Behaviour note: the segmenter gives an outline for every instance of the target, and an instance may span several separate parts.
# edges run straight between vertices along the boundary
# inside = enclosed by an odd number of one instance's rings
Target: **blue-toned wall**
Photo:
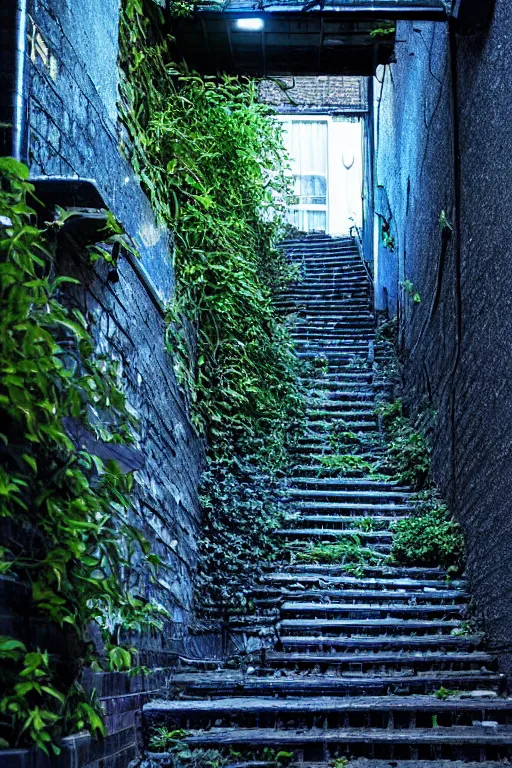
[[[509,509],[512,496],[512,414],[510,360],[512,356],[512,291],[509,278],[512,262],[509,230],[512,217],[511,176],[512,136],[508,128],[512,119],[512,7],[507,0],[497,0],[491,24],[478,33],[450,38],[447,24],[405,23],[398,24],[397,62],[378,74],[381,82],[376,84],[377,212],[388,221],[396,245],[394,254],[380,244],[377,268],[377,297],[382,307],[387,296],[390,314],[398,308],[405,365],[404,371],[407,399],[415,411],[427,406],[436,414],[431,425],[435,475],[466,532],[468,544],[468,569],[476,610],[494,648],[502,653],[503,668],[510,669],[512,642],[512,516]],[[398,284],[408,278],[422,298],[416,305]],[[440,218],[442,210],[455,231],[441,233]]]
[[[188,628],[193,615],[193,584],[197,553],[196,544],[200,521],[198,490],[203,448],[191,425],[185,403],[179,389],[165,341],[165,307],[173,293],[172,238],[156,222],[149,204],[121,150],[124,134],[118,122],[117,105],[118,75],[118,0],[29,0],[26,46],[26,101],[28,121],[28,161],[32,175],[67,176],[94,179],[106,204],[133,239],[142,259],[135,265],[126,258],[120,259],[117,282],[111,280],[107,269],[96,263],[94,267],[69,243],[59,248],[59,270],[81,278],[81,288],[70,291],[69,301],[80,308],[90,323],[98,350],[118,360],[130,405],[140,418],[140,447],[146,466],[137,473],[134,494],[137,516],[152,547],[167,565],[157,583],[140,582],[135,561],[129,577],[139,593],[156,599],[168,609],[172,618],[163,634],[135,639],[141,650],[140,662],[152,668],[171,665],[177,650],[188,647]],[[59,765],[68,766],[68,759],[93,768],[111,768],[127,765],[137,754],[137,723],[144,698],[159,691],[166,677],[162,671],[133,678],[121,673],[90,675],[85,681],[89,689],[96,689],[106,709],[109,737],[97,743],[83,737],[67,740]],[[20,630],[28,641],[35,637],[65,655],[66,636],[57,637],[29,617],[29,599],[20,600],[11,581],[0,581],[0,635]],[[0,14],[3,38],[10,39],[15,8],[23,0],[7,0],[6,13]],[[0,107],[5,111],[9,104],[0,98]]]

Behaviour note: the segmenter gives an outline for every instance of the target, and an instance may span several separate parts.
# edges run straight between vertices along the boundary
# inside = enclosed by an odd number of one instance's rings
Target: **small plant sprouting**
[[[313,564],[333,564],[345,566],[353,565],[358,566],[383,564],[385,557],[374,550],[362,545],[358,536],[354,535],[335,542],[324,542],[309,544],[299,551],[291,551],[293,559],[297,562]]]
[[[421,303],[421,297],[419,293],[415,291],[413,283],[410,280],[406,279],[402,281],[401,285],[404,291],[407,295],[411,297],[414,303]]]
[[[442,234],[447,232],[452,233],[453,231],[453,226],[447,218],[445,210],[442,210],[440,216],[440,228]]]
[[[396,24],[390,20],[385,22],[381,22],[381,26],[375,29],[370,32],[370,38],[386,38],[392,36],[396,31]]]
[[[445,700],[452,696],[458,695],[459,691],[457,690],[447,689],[442,686],[434,692],[436,698],[441,700]]]

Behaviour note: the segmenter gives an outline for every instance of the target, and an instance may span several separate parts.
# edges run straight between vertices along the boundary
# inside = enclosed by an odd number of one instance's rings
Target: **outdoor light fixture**
[[[236,20],[236,27],[241,30],[248,31],[261,31],[264,27],[264,23],[263,19],[259,18],[241,18]]]

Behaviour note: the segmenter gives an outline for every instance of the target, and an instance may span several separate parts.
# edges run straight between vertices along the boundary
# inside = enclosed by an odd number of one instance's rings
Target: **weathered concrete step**
[[[297,351],[295,353],[298,358],[306,361],[309,360],[325,359],[330,372],[338,372],[339,369],[347,369],[351,364],[352,359],[359,356],[365,365],[368,352],[367,348],[365,352],[359,351],[359,355],[357,350],[348,350],[341,352],[334,350],[325,349],[319,350],[311,350]]]
[[[362,267],[358,267],[356,263],[339,266],[335,266],[326,271],[311,268],[302,270],[300,280],[288,286],[287,291],[305,293],[315,295],[318,291],[320,296],[325,292],[337,292],[343,290],[347,287],[359,286],[368,290],[370,285]]]
[[[332,437],[333,423],[336,423],[337,428],[341,431],[350,431],[347,426],[350,424],[366,423],[372,427],[375,432],[378,432],[377,423],[377,417],[373,411],[352,410],[348,409],[330,416],[323,414],[315,418],[315,413],[307,412],[305,425],[306,431],[306,435],[311,432],[315,434],[320,433],[326,433],[328,437]]]
[[[283,699],[259,697],[244,697],[201,700],[154,700],[145,704],[143,709],[144,717],[152,721],[163,720],[170,717],[210,718],[261,717],[270,716],[269,723],[304,717],[308,715],[319,716],[323,719],[336,721],[340,715],[355,719],[362,714],[368,714],[381,719],[381,723],[393,726],[394,715],[425,714],[431,726],[431,715],[435,714],[481,721],[491,719],[504,723],[512,722],[512,699],[486,695],[477,691],[465,695],[455,695],[443,700],[433,696],[423,695],[411,697],[406,696],[335,698],[330,697],[306,698],[298,697]],[[207,727],[206,721],[202,727]]]
[[[300,488],[288,487],[286,492],[288,497],[297,498],[307,501],[314,499],[322,500],[355,501],[389,506],[393,502],[401,502],[413,499],[413,495],[410,491],[398,490],[388,487],[377,491],[361,488],[354,490],[347,488],[340,489],[335,487],[333,482],[329,481],[325,482],[318,480],[316,484],[320,487],[314,488],[307,487]],[[407,508],[413,505],[406,504]],[[309,482],[305,485],[311,485]]]
[[[263,577],[266,583],[279,584],[286,586],[298,583],[302,585],[314,585],[320,588],[330,588],[334,586],[344,587],[348,589],[361,589],[368,593],[383,590],[401,590],[405,593],[409,592],[431,594],[441,594],[454,592],[464,594],[466,583],[463,579],[447,580],[404,578],[397,577],[393,578],[369,578],[344,575],[339,576],[321,571],[322,566],[313,566],[313,570],[318,569],[318,573],[308,571],[305,566],[296,566],[299,570],[293,573],[288,572],[270,572]]]
[[[357,513],[364,517],[375,515],[379,513],[391,516],[400,516],[401,513],[407,514],[414,510],[414,506],[410,504],[386,503],[382,503],[375,500],[369,500],[359,503],[356,499],[331,501],[309,500],[307,497],[304,501],[294,500],[293,505],[295,509],[305,514],[309,511],[314,515],[320,511],[334,513],[352,512]]]
[[[461,627],[460,620],[432,618],[423,620],[410,618],[382,618],[375,619],[362,617],[358,618],[333,619],[327,618],[309,618],[305,619],[301,618],[283,619],[280,624],[282,634],[318,635],[328,633],[337,634],[380,635],[384,633],[409,634],[409,633],[430,635],[441,634],[450,634],[454,630],[459,631]]]
[[[363,421],[352,419],[347,417],[343,426],[343,432],[352,432],[357,434],[362,431],[366,435],[370,435],[374,434],[376,439],[380,439],[380,435],[376,423]],[[330,444],[329,438],[331,437],[331,432],[319,432],[317,428],[314,432],[311,428],[310,431],[303,436],[297,441],[298,445],[305,446],[315,445],[321,443],[328,447]]]
[[[297,323],[303,322],[316,324],[317,323],[325,324],[343,322],[353,322],[357,324],[360,321],[370,321],[374,324],[374,316],[368,307],[351,309],[346,307],[341,310],[337,309],[334,311],[311,311],[307,308],[296,311],[295,315]]]
[[[347,603],[355,601],[362,602],[384,606],[390,603],[396,604],[401,603],[419,605],[434,605],[439,603],[455,605],[459,607],[467,605],[468,599],[467,593],[460,591],[440,591],[435,593],[414,591],[404,592],[388,590],[372,590],[374,591],[325,588],[315,590],[300,588],[272,588],[267,586],[263,589],[256,588],[251,594],[258,608],[264,607],[279,606],[283,601],[288,600],[311,602],[327,600]]]
[[[286,528],[304,528],[302,527],[312,528],[331,529],[341,531],[345,531],[350,530],[351,533],[357,532],[359,539],[361,533],[376,531],[383,532],[389,531],[391,536],[394,524],[401,518],[385,516],[375,517],[352,515],[323,515],[309,514],[303,515],[285,516],[283,523]],[[365,520],[365,527],[357,526],[358,520]],[[371,526],[369,521],[372,521]]]
[[[299,696],[303,697],[332,696],[377,696],[425,694],[433,693],[442,687],[448,690],[468,691],[477,690],[497,690],[504,685],[504,676],[493,672],[480,672],[470,671],[465,673],[442,671],[417,675],[373,675],[357,676],[299,675],[291,673],[285,676],[252,676],[224,672],[206,672],[200,675],[193,673],[176,673],[169,684],[173,693],[186,692],[187,696],[205,697],[260,696]]]
[[[309,602],[288,601],[281,605],[281,615],[285,617],[293,616],[302,617],[313,615],[316,619],[323,620],[323,616],[334,620],[345,619],[353,620],[360,617],[362,621],[380,618],[386,620],[392,618],[398,618],[406,620],[436,618],[442,620],[450,618],[462,618],[465,606],[447,604],[433,605],[403,605],[390,603],[386,605],[377,605],[369,603],[338,603],[333,601],[329,603],[317,602]]]
[[[337,338],[337,335],[350,334],[357,334],[364,338],[368,341],[372,339],[372,321],[360,319],[357,323],[353,320],[329,322],[318,318],[315,320],[310,320],[305,323],[297,323],[290,328],[290,333],[293,337],[306,338],[317,338],[322,339]]]
[[[376,421],[377,416],[373,408],[365,407],[359,402],[351,403],[347,402],[341,404],[337,403],[335,408],[330,410],[309,405],[307,412],[307,426],[314,423],[323,422],[328,428],[332,428],[332,421],[338,421],[342,422],[348,418],[355,420],[367,420]]]
[[[323,673],[334,671],[338,673],[351,672],[363,673],[385,671],[389,673],[393,671],[406,671],[411,672],[445,670],[465,672],[471,670],[490,671],[496,667],[495,659],[491,655],[484,652],[461,652],[445,653],[425,652],[421,653],[401,652],[349,653],[345,654],[335,653],[274,653],[266,653],[265,666],[282,669],[305,669],[316,668],[318,672]]]
[[[336,345],[345,346],[349,344],[358,344],[365,345],[368,350],[368,335],[367,331],[354,329],[350,331],[347,329],[329,332],[322,331],[307,333],[302,332],[298,333],[290,331],[290,335],[297,349],[307,345],[311,347],[320,346],[324,346],[335,347]]]
[[[446,578],[446,572],[440,568],[411,567],[405,566],[389,566],[364,566],[364,577],[368,578],[387,579],[405,578],[410,579],[438,580]],[[335,565],[301,564],[299,565],[288,565],[282,568],[282,572],[295,574],[299,573],[303,574],[312,573],[325,577],[326,575],[333,576],[341,576],[346,577],[343,565]]]
[[[297,474],[289,480],[290,485],[298,489],[302,488],[322,490],[325,488],[350,492],[358,495],[360,491],[371,492],[377,495],[389,495],[390,498],[395,498],[399,493],[405,496],[414,494],[405,486],[398,485],[397,481],[375,480],[369,477],[355,479],[346,477],[328,478],[319,477],[313,478]],[[297,473],[303,468],[299,466],[294,468]],[[311,466],[306,466],[305,469],[310,470]]]
[[[326,323],[330,322],[351,321],[357,322],[361,320],[367,321],[375,319],[370,307],[369,294],[362,297],[347,298],[346,300],[324,301],[317,302],[314,300],[298,301],[293,309],[288,299],[283,302],[283,306],[287,305],[287,312],[295,318],[297,324],[315,322]],[[274,305],[277,309],[280,302],[276,301]]]
[[[343,409],[346,404],[357,404],[362,408],[373,408],[375,403],[375,388],[373,383],[370,379],[360,382],[354,380],[334,382],[330,380],[323,380],[322,378],[304,377],[302,381],[306,391],[307,407],[316,409],[333,410]]]
[[[447,652],[459,650],[471,651],[481,649],[483,644],[483,636],[480,634],[455,636],[449,635],[418,636],[410,635],[391,635],[332,637],[319,635],[315,636],[286,636],[281,638],[283,649],[290,651],[302,652],[306,651],[317,652],[346,651],[354,652],[381,651],[419,651],[432,650],[440,652]]]
[[[391,551],[391,542],[393,538],[393,533],[386,531],[376,531],[368,533],[356,528],[346,530],[330,528],[280,528],[275,531],[276,535],[291,542],[306,543],[310,541],[339,542],[345,539],[353,540],[357,539],[360,544],[367,547],[377,554],[384,555],[389,555]]]
[[[373,382],[374,378],[373,370],[365,369],[361,369],[358,371],[346,368],[335,372],[329,370],[325,372],[315,370],[308,374],[301,376],[301,380],[312,390],[318,391],[318,396],[330,399],[337,393],[349,392],[353,397],[355,391],[362,396],[368,397],[373,396],[375,389]]]
[[[454,726],[449,728],[393,729],[350,728],[335,730],[312,729],[296,730],[254,729],[212,729],[208,731],[193,732],[183,740],[189,747],[212,748],[232,747],[238,750],[261,748],[273,748],[293,750],[300,749],[302,760],[327,758],[326,750],[338,754],[375,757],[375,749],[390,758],[410,756],[409,751],[413,748],[415,758],[428,757],[433,760],[442,757],[470,758],[483,760],[490,756],[496,759],[512,757],[512,728],[508,726],[487,727],[481,726]]]
[[[359,337],[354,337],[344,336],[337,339],[331,339],[326,342],[325,339],[317,340],[310,339],[302,340],[294,338],[294,346],[299,356],[306,354],[322,357],[334,354],[339,356],[349,354],[352,356],[359,355],[368,355],[369,347],[366,339]]]
[[[349,529],[340,529],[317,527],[319,528],[297,528],[281,528],[276,530],[275,534],[289,541],[330,541],[339,542],[345,539],[356,539],[364,546],[370,547],[373,551],[384,555],[389,553],[391,549],[391,543],[393,536],[392,532],[385,531],[365,532],[355,528]]]
[[[280,296],[293,294],[323,295],[326,293],[339,293],[346,287],[356,287],[367,290],[370,288],[369,283],[362,268],[348,267],[346,265],[340,268],[334,268],[327,272],[314,275],[306,270],[304,276],[299,281],[289,285],[285,291],[280,294]]]

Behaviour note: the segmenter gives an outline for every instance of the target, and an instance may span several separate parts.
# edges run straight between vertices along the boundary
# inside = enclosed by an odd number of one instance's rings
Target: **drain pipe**
[[[10,29],[4,32],[10,32],[11,42],[9,48],[12,54],[13,67],[2,73],[7,83],[7,94],[8,103],[4,103],[0,120],[8,126],[3,138],[2,153],[26,163],[28,159],[28,136],[27,129],[28,125],[27,116],[28,107],[26,57],[26,46],[28,22],[27,0],[10,0],[11,9],[6,13]]]

